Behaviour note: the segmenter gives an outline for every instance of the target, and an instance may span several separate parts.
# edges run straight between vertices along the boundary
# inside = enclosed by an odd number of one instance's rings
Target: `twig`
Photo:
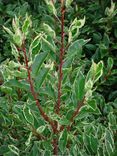
[[[85,96],[82,101],[78,103],[78,105],[71,118],[70,121],[71,124],[68,126],[67,125],[67,130],[70,131],[72,125],[76,116],[78,115],[81,108],[84,104],[85,98]],[[65,127],[63,124],[60,128],[59,132],[63,131],[63,130]]]
[[[38,133],[36,129],[35,128],[31,126],[30,129],[31,127],[32,134],[40,140],[46,140],[45,136],[42,135]]]
[[[77,108],[74,112],[70,120],[73,124],[74,119],[79,113],[80,108],[84,105],[85,97],[82,99],[83,100],[79,102]]]
[[[59,58],[60,62],[59,67],[59,75],[58,90],[58,99],[56,107],[56,113],[59,114],[61,101],[61,91],[62,81],[63,75],[62,70],[63,62],[64,50],[65,52],[64,45],[64,21],[65,11],[64,4],[64,0],[61,0],[61,43],[60,54]]]
[[[61,91],[62,81],[63,75],[62,70],[63,62],[64,50],[65,52],[64,47],[64,19],[65,11],[64,4],[64,0],[59,1],[61,2],[61,22],[60,20],[61,26],[61,41],[60,45],[61,44],[60,52],[59,61],[60,59],[59,69],[58,73],[59,72],[58,88],[58,100],[56,105],[55,108],[56,113],[59,114],[60,110],[61,98]],[[57,136],[58,130],[57,131],[58,124],[59,123],[55,122],[55,129],[54,134],[55,138],[53,140],[53,145],[54,149],[53,150],[53,154],[57,156],[58,154],[58,140]]]
[[[43,110],[37,97],[37,95],[34,89],[33,82],[31,76],[31,72],[30,74],[31,70],[29,68],[28,64],[28,60],[26,52],[25,44],[23,44],[22,49],[22,50],[24,54],[25,65],[27,70],[28,75],[28,79],[30,86],[30,90],[35,101],[38,108],[40,112],[40,113],[45,120],[46,121],[50,124],[54,132],[55,129],[54,122],[54,121],[51,120]]]
[[[109,77],[111,74],[111,70],[109,70],[107,74],[106,76],[105,74],[104,81],[107,81]]]

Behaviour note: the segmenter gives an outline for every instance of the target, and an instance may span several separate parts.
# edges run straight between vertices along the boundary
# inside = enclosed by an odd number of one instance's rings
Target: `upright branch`
[[[65,52],[64,45],[64,21],[65,11],[64,4],[64,0],[61,0],[61,44],[60,51],[59,62],[60,60],[59,69],[59,74],[58,89],[58,99],[56,107],[56,113],[59,114],[61,101],[61,97],[62,91],[61,92],[62,81],[63,75],[62,70],[63,62],[64,50]]]
[[[30,71],[31,72],[29,68],[27,54],[26,53],[26,49],[25,44],[23,44],[22,49],[24,55],[25,65],[27,70],[28,76],[28,81],[30,85],[30,90],[35,101],[38,108],[40,112],[40,113],[45,120],[46,121],[50,124],[54,132],[55,129],[54,122],[54,121],[51,120],[43,110],[39,101],[37,97],[37,95],[34,89],[33,81],[32,80],[31,75]]]
[[[78,104],[77,108],[74,112],[70,120],[72,122],[73,122],[75,117],[78,115],[81,108],[84,104],[85,98],[85,96]]]
[[[78,116],[81,108],[84,104],[85,100],[85,96],[78,104],[77,108],[75,109],[70,119],[70,125],[67,126],[67,130],[70,131],[71,128],[73,123],[76,116]],[[65,126],[63,124],[60,128],[59,132],[60,130],[60,132],[63,131],[63,130]]]

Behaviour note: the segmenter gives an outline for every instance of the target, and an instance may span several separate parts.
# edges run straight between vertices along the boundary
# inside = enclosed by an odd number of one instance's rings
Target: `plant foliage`
[[[115,156],[117,147],[116,134],[117,129],[116,122],[117,94],[116,85],[117,73],[116,64],[117,60],[116,56],[117,42],[116,44],[117,32],[116,26],[117,24],[117,9],[116,2],[112,1],[98,0],[94,1],[78,0],[63,0],[59,1],[55,0],[34,1],[28,0],[26,1],[22,0],[20,1],[0,1],[0,11],[1,15],[0,25],[2,30],[0,33],[1,37],[0,54],[0,122],[0,155],[7,156],[35,156],[42,155],[46,156],[57,155],[90,156],[88,155],[107,156]]]

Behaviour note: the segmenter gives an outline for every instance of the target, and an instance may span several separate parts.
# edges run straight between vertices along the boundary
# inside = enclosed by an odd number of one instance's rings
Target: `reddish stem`
[[[57,156],[58,154],[58,138],[57,137],[58,133],[58,129],[57,131],[58,124],[56,120],[54,123],[55,125],[54,136],[52,144],[53,144],[53,149],[54,147],[53,151],[53,155]]]
[[[33,127],[31,127],[31,130],[34,136],[38,138],[40,140],[46,140],[45,136],[42,135],[38,133],[36,129]]]
[[[53,140],[53,147],[54,147],[53,151],[53,155],[57,156],[58,154],[58,140],[59,139],[55,138]]]
[[[60,62],[59,67],[59,75],[58,90],[58,99],[56,107],[56,113],[59,114],[61,101],[61,91],[62,81],[63,75],[62,70],[63,62],[64,50],[65,52],[64,47],[64,19],[65,13],[64,2],[65,1],[61,0],[61,43],[60,54],[59,58]]]
[[[72,125],[76,116],[79,114],[80,108],[84,105],[85,97],[84,97],[82,101],[78,103],[78,105],[72,116],[70,120],[71,123],[68,127],[67,125],[67,130],[70,131]],[[60,128],[59,132],[63,131],[65,127],[63,124]]]
[[[53,4],[54,4],[54,0],[51,0]]]
[[[45,112],[43,110],[37,97],[37,95],[34,89],[33,82],[31,76],[30,70],[28,64],[28,57],[27,59],[25,44],[22,48],[22,50],[24,54],[25,63],[28,75],[28,79],[30,86],[30,90],[33,96],[37,106],[40,112],[40,113],[45,120],[46,121],[52,126],[53,131],[55,131],[55,128],[54,123],[47,115],[46,113],[45,115]]]
[[[70,120],[71,124],[71,125],[67,127],[67,130],[70,131],[72,125],[76,116],[79,114],[80,108],[84,105],[85,97],[81,100],[83,101],[80,101],[77,108],[74,112]]]
[[[77,109],[75,110],[70,120],[73,124],[74,119],[79,113],[80,109],[84,104],[85,96],[82,100],[82,101],[79,102],[78,105]]]
[[[108,79],[111,74],[111,70],[109,70],[107,74],[108,75],[105,75],[104,79],[105,81],[108,80]]]
[[[59,74],[58,89],[58,99],[55,109],[56,109],[56,113],[59,114],[61,101],[61,93],[62,79],[63,75],[62,70],[63,62],[64,50],[65,52],[64,47],[64,17],[65,13],[64,4],[64,0],[61,0],[61,43],[60,54],[59,58],[60,62],[59,67]],[[53,154],[56,156],[58,155],[58,140],[57,136],[58,130],[57,131],[58,124],[59,123],[55,122],[55,129],[54,134],[56,138],[53,139],[53,145],[54,149],[53,150]]]

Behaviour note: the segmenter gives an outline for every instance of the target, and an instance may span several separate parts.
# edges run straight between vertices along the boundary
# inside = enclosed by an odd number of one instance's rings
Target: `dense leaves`
[[[0,42],[0,125],[0,155],[7,156],[23,155],[30,156],[36,156],[40,155],[49,156],[53,155],[53,150],[58,145],[58,155],[89,156],[87,155],[109,156],[113,156],[117,155],[117,139],[116,134],[117,128],[116,113],[117,103],[117,92],[116,88],[117,76],[117,59],[116,55],[117,45],[116,41],[117,39],[117,5],[116,1],[104,0],[65,0],[65,5],[61,15],[61,5],[59,1],[53,0],[35,0],[19,1],[5,0],[7,1],[0,0],[0,15],[1,13],[0,26],[1,29],[0,34],[1,37]],[[60,76],[62,77],[61,88],[60,114],[56,112],[56,106],[58,102],[58,94],[59,80]],[[65,10],[64,33],[61,35],[61,17]],[[64,54],[62,59],[60,54],[62,45],[61,36],[64,38]],[[59,69],[62,65],[62,73]]]

